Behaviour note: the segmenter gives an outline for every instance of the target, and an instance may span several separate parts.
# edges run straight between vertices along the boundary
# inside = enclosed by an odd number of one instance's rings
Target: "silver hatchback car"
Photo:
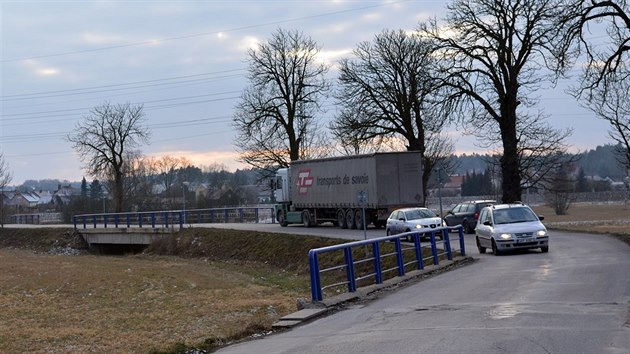
[[[490,248],[495,255],[508,250],[540,248],[542,252],[548,252],[549,248],[549,237],[546,228],[541,222],[544,218],[537,216],[528,206],[518,203],[516,204],[499,204],[486,207],[481,210],[478,222],[475,230],[476,236],[476,243],[480,253],[485,253],[487,248]]]

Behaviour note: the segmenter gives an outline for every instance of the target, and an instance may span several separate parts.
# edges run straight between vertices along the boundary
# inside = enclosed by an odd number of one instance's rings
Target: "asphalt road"
[[[468,266],[419,282],[366,304],[360,304],[288,331],[226,347],[220,353],[630,353],[630,247],[616,239],[595,235],[551,232],[550,253],[543,254],[536,250],[501,256],[480,255],[473,246],[473,235],[467,235],[468,252],[479,260]],[[310,234],[348,234],[346,238],[363,239],[363,232],[328,228],[282,228],[270,225],[281,231]],[[384,230],[372,230],[367,238],[381,236]]]

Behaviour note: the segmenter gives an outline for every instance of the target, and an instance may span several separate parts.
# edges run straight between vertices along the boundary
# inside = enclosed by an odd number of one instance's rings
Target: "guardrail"
[[[132,227],[174,227],[177,225],[182,228],[186,225],[208,223],[249,222],[258,223],[275,223],[274,207],[239,207],[237,208],[220,208],[200,209],[157,211],[113,213],[83,214],[73,216],[73,222],[75,229],[81,226],[85,229],[90,225],[93,228],[106,228],[111,227],[118,228],[122,226],[129,228]]]
[[[312,302],[323,301],[323,290],[334,287],[347,286],[347,292],[355,292],[359,282],[379,284],[383,282],[385,273],[396,271],[398,276],[405,276],[405,267],[414,266],[419,270],[423,269],[426,260],[438,266],[441,257],[445,256],[448,260],[452,260],[453,254],[450,231],[456,231],[459,242],[459,253],[465,257],[465,249],[463,227],[460,225],[455,227],[441,227],[429,232],[411,232],[390,236],[313,249],[309,251],[309,262]],[[320,269],[320,257],[325,254],[329,254],[338,251],[343,252],[343,264],[330,264],[324,269]],[[345,271],[345,276],[337,276],[331,275],[332,283],[322,286],[322,274]],[[403,244],[401,240],[403,238],[411,238],[413,245]],[[365,257],[355,261],[355,256],[360,255],[362,247],[365,252]],[[331,254],[328,261],[330,263],[334,262],[335,257]],[[442,239],[438,241],[436,235],[440,233]],[[441,243],[444,246],[442,252],[438,247]],[[423,242],[422,239],[428,237],[429,242]],[[361,270],[364,274],[358,274],[357,267]],[[395,257],[395,262],[390,261],[391,257]]]

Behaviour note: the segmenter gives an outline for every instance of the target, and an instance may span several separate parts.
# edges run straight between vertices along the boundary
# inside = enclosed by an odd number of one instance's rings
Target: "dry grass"
[[[592,204],[583,203],[572,205],[569,209],[567,215],[556,215],[550,207],[544,206],[539,206],[532,208],[538,213],[545,216],[544,224],[553,229],[571,231],[607,234],[612,234],[630,244],[630,205],[626,206],[622,204]]]
[[[229,230],[192,230],[154,247],[153,252],[173,254],[168,256],[151,254],[121,256],[67,255],[48,254],[49,249],[64,250],[64,245],[76,243],[71,233],[53,229],[33,230],[1,229],[0,234],[0,352],[44,352],[67,353],[100,352],[134,353],[184,350],[191,347],[212,348],[232,339],[270,330],[276,319],[296,310],[296,298],[307,298],[310,293],[306,254],[308,249],[339,242],[333,240],[285,235],[247,233]]]
[[[247,327],[252,332],[269,329],[271,324],[281,316],[295,310],[295,299],[306,295],[307,291],[303,279],[296,279],[303,291],[284,290],[264,276],[268,274],[275,274],[278,270],[259,264],[228,265],[194,259],[179,259],[175,257],[149,256],[122,257],[37,255],[28,251],[1,249],[0,255],[0,352],[147,352],[153,350],[165,350],[179,342],[193,345],[209,339],[219,340],[241,335]],[[286,273],[289,278],[296,276]]]

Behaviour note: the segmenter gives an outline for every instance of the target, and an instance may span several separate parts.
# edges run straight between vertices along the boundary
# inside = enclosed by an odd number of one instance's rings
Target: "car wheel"
[[[543,247],[541,247],[542,254],[543,253],[547,253],[549,251],[549,247],[547,246]]]
[[[492,241],[492,253],[496,256],[500,255],[501,252],[498,249],[495,241],[493,239]]]
[[[386,235],[389,236],[391,236],[391,232],[388,228],[386,231]]]
[[[474,232],[470,227],[468,223],[468,222],[465,221],[463,224],[464,233],[468,234],[472,234]]]
[[[347,227],[345,216],[345,213],[343,209],[339,209],[337,212],[337,223],[340,228],[344,229],[348,228]]]
[[[485,254],[486,252],[486,247],[482,247],[481,245],[478,237],[476,237],[476,243],[478,250],[480,254]]]

